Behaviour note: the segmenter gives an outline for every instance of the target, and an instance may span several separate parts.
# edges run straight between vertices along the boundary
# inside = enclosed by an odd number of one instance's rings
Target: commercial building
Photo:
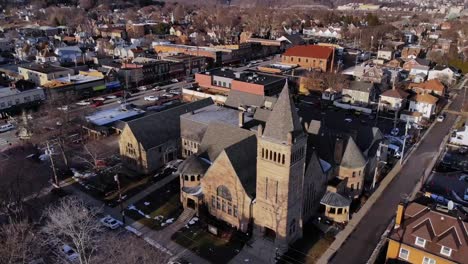
[[[46,99],[45,98],[44,90],[40,88],[24,89],[19,89],[12,87],[0,87],[0,115],[3,116],[8,113],[18,108],[23,106],[38,103]]]
[[[52,80],[68,76],[74,74],[74,70],[68,68],[47,64],[39,64],[33,63],[28,65],[23,65],[18,67],[18,71],[21,76],[26,80],[33,81],[36,85],[41,86],[51,81]]]
[[[301,67],[306,68],[310,70],[319,70],[323,72],[332,71],[334,66],[333,64],[335,51],[333,47],[322,46],[316,45],[304,45],[302,46],[296,46],[288,49],[282,56],[282,63],[295,64],[299,65]]]
[[[207,88],[211,90],[218,91],[221,93],[226,93],[232,90],[253,94],[265,96],[270,96],[279,94],[287,78],[279,76],[252,72],[239,72],[224,68],[219,68],[202,73],[198,73],[195,75],[195,79],[199,86],[203,88]]]

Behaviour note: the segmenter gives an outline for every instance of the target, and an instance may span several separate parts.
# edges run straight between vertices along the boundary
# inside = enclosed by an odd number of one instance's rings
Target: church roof
[[[335,207],[345,207],[350,206],[351,202],[350,200],[337,193],[328,191],[323,197],[320,202],[321,204],[330,206]]]
[[[286,82],[271,113],[270,114],[264,130],[263,137],[269,138],[283,142],[287,142],[288,133],[292,132],[293,136],[298,134],[304,132],[301,124],[294,104],[290,96],[289,90],[287,82]]]
[[[349,137],[340,165],[347,168],[353,168],[364,167],[366,163],[366,161],[362,153],[354,141],[352,137]]]
[[[194,175],[200,175],[205,173],[209,166],[207,163],[200,158],[195,155],[191,155],[180,165],[178,169],[179,173],[183,174]]]

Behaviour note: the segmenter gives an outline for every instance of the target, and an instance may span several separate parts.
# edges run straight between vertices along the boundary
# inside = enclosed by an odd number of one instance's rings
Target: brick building
[[[334,48],[330,47],[315,45],[303,45],[301,46],[296,46],[289,49],[282,55],[282,63],[292,64],[296,64],[301,67],[306,68],[312,70],[319,70],[323,72],[332,71],[334,66]]]

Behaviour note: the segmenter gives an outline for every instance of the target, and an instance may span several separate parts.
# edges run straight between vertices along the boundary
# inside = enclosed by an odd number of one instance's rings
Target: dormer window
[[[448,247],[444,246],[442,246],[441,249],[440,253],[443,255],[450,257],[452,252],[452,249]]]
[[[424,248],[426,243],[426,240],[422,238],[418,237],[416,237],[415,244],[416,245]]]

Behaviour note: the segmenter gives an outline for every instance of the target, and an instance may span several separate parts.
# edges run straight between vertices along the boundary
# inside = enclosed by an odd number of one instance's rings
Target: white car
[[[393,128],[391,131],[391,135],[396,136],[399,134],[399,128]]]
[[[93,98],[93,101],[105,101],[106,99],[102,97],[96,97],[98,98]]]
[[[343,120],[347,122],[349,123],[353,121],[352,120],[351,118],[347,118]]]
[[[139,86],[137,89],[137,90],[142,91],[146,91],[147,89],[147,87],[145,86]]]
[[[437,122],[443,122],[445,120],[445,116],[443,115],[439,115],[437,118]]]
[[[105,226],[113,230],[119,228],[117,227],[123,226],[122,222],[119,221],[113,218],[109,215],[108,215],[101,219],[100,218],[100,222]]]
[[[145,96],[144,99],[146,101],[156,101],[160,99],[156,96]]]
[[[12,124],[10,123],[6,123],[8,124],[0,125],[0,133],[3,132],[5,132],[13,129],[16,127]]]
[[[68,261],[75,263],[78,262],[79,258],[79,256],[73,248],[66,244],[64,244],[61,248],[61,252],[65,257]]]
[[[166,97],[168,98],[172,98],[174,95],[170,93],[166,93],[162,95]]]
[[[176,83],[180,81],[177,79],[172,79],[171,82]]]
[[[62,106],[61,106],[56,109],[59,109],[57,110],[68,111],[69,107],[66,105]]]
[[[78,102],[75,104],[82,106],[86,106],[91,104],[92,103],[88,100],[83,100]]]
[[[118,97],[115,95],[109,95],[105,97],[107,98],[105,99],[114,99]]]
[[[156,91],[160,89],[160,86],[155,86],[155,87],[151,89],[154,91]]]

